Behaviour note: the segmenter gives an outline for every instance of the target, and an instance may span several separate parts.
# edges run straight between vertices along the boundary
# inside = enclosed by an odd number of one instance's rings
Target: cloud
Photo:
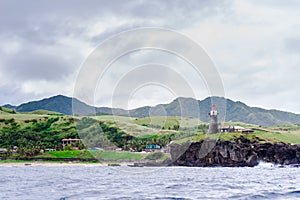
[[[71,96],[77,75],[81,65],[94,48],[106,39],[113,35],[132,28],[147,26],[161,27],[175,30],[186,35],[204,47],[209,55],[213,60],[223,80],[226,91],[227,97],[246,102],[250,105],[294,111],[300,113],[300,102],[289,103],[299,96],[298,78],[300,61],[299,55],[300,45],[299,1],[293,0],[288,3],[278,0],[255,1],[242,0],[230,1],[212,0],[183,2],[178,0],[172,1],[103,1],[93,0],[83,1],[77,0],[53,1],[49,2],[44,0],[35,2],[27,1],[5,0],[0,2],[0,89],[1,95],[0,104],[7,103],[17,104],[30,100],[62,93]],[[173,57],[164,55],[159,52],[142,55],[132,54],[118,61],[115,65],[116,69],[107,79],[107,84],[115,82],[121,73],[130,70],[130,66],[146,63],[154,62],[172,66],[192,85],[201,85],[201,92],[197,92],[196,97],[200,99],[206,97],[201,81],[189,70],[187,65]],[[154,104],[170,99],[171,95],[155,95],[150,101],[146,93],[140,90],[131,101],[133,106],[139,102]],[[98,102],[102,105],[108,105],[109,92],[104,92],[103,96]],[[158,89],[155,87],[144,90],[153,92]],[[148,41],[141,41],[146,45]],[[158,94],[163,94],[163,89]],[[110,49],[119,48],[115,46]]]
[[[285,45],[287,49],[290,53],[295,53],[299,55],[300,49],[300,38],[289,38],[285,41]]]

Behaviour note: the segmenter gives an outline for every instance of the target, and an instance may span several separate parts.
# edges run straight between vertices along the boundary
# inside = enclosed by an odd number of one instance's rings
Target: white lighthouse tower
[[[216,109],[216,105],[214,104],[212,104],[212,108],[209,114],[210,118],[209,130],[208,131],[209,134],[213,134],[218,132],[218,121],[217,119],[218,113]]]

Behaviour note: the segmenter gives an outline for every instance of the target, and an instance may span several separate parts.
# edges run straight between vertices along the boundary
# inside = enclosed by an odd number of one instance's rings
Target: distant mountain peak
[[[14,110],[17,106],[15,106],[10,104],[6,104],[1,107],[3,107]]]
[[[68,115],[78,114],[81,115],[86,115],[99,113],[103,114],[128,115],[135,117],[146,117],[151,115],[160,116],[166,115],[171,116],[178,116],[199,118],[201,121],[208,122],[209,118],[207,115],[211,107],[211,103],[215,103],[220,114],[219,118],[228,121],[250,123],[264,126],[284,124],[300,124],[300,115],[288,112],[274,110],[267,110],[262,108],[250,107],[243,103],[244,102],[230,100],[223,97],[208,97],[202,100],[198,100],[190,97],[178,97],[168,104],[160,104],[156,106],[145,106],[131,110],[127,110],[115,108],[99,107],[93,107],[75,98],[68,97],[60,94],[58,95],[43,99],[22,104],[18,106],[13,106],[9,104],[2,106],[11,109],[21,112],[29,112],[37,110],[47,110],[57,112]],[[76,108],[72,107],[75,102]]]
[[[180,100],[193,100],[197,101],[197,99],[190,97],[178,97],[173,101]]]
[[[73,97],[69,97],[64,95],[58,94],[60,95],[57,95],[43,99],[41,100],[50,99],[56,99],[54,98],[63,99],[67,99],[71,100],[72,98]]]

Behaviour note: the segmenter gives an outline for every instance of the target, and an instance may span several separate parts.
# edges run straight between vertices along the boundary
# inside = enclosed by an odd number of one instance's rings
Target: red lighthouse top
[[[214,104],[212,104],[212,109],[209,114],[211,116],[217,116],[218,114],[216,109],[216,105]]]
[[[216,111],[216,105],[214,104],[212,104],[212,110],[215,111]]]

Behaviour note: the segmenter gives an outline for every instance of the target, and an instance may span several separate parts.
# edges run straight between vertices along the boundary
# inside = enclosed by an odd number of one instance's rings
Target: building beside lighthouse
[[[209,111],[210,121],[208,133],[211,134],[213,134],[218,132],[218,121],[217,116],[218,118],[218,113],[216,109],[216,105],[214,104],[212,104],[212,107],[210,113]]]

